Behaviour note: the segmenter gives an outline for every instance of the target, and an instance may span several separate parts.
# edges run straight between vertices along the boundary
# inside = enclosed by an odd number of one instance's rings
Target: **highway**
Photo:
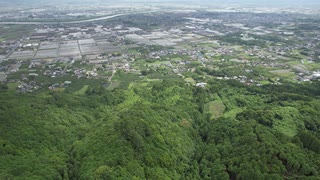
[[[18,22],[13,21],[9,22],[0,22],[0,24],[5,25],[33,25],[50,24],[72,24],[81,23],[92,22],[102,20],[112,19],[113,18],[125,15],[128,15],[126,14],[116,14],[118,15],[114,15],[102,17],[90,19],[77,21],[68,21],[62,22],[64,21],[48,22],[27,22],[22,22],[16,21]]]

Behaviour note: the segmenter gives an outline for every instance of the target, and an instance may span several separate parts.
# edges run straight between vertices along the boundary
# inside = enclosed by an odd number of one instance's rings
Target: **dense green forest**
[[[36,94],[19,94],[2,87],[0,94],[0,179],[163,179],[312,179],[320,179],[320,103],[320,82],[304,84],[292,84],[288,83],[280,85],[248,86],[232,80],[211,80],[205,88],[194,87],[181,80],[164,80],[145,83],[131,83],[128,89],[115,89],[109,92],[101,86],[90,86],[84,95],[75,94],[71,92],[43,92]]]

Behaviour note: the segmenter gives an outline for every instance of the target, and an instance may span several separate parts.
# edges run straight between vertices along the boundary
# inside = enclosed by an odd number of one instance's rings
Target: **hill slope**
[[[51,92],[33,95],[2,91],[0,101],[0,178],[5,179],[240,179],[288,179],[319,178],[320,157],[319,153],[320,145],[319,99],[319,83],[300,85],[287,84],[285,85],[256,87],[243,85],[233,81],[211,81],[206,88],[196,88],[179,81],[162,81],[145,84],[133,83],[125,90],[117,89],[110,91],[90,86],[83,96],[65,92]]]

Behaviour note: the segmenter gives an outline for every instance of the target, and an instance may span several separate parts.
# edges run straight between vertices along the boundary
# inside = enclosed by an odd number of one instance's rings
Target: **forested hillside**
[[[36,94],[21,94],[2,88],[0,96],[0,179],[162,179],[320,179],[320,100],[319,81],[308,84],[291,84],[287,83],[280,85],[249,86],[230,80],[209,81],[208,85],[203,88],[188,85],[182,80],[164,80],[145,83],[131,83],[127,89],[106,90],[101,86],[88,88],[83,96],[69,92],[43,92]]]

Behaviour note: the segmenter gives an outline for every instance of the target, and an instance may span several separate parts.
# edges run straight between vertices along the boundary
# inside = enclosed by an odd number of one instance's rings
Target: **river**
[[[50,24],[68,24],[83,23],[96,21],[103,20],[111,19],[117,17],[125,15],[128,15],[126,14],[116,14],[118,15],[114,15],[102,17],[89,19],[85,20],[75,21],[68,21],[62,22],[64,21],[48,22],[13,22],[15,21],[7,22],[0,22],[0,24],[7,25],[33,25]]]

